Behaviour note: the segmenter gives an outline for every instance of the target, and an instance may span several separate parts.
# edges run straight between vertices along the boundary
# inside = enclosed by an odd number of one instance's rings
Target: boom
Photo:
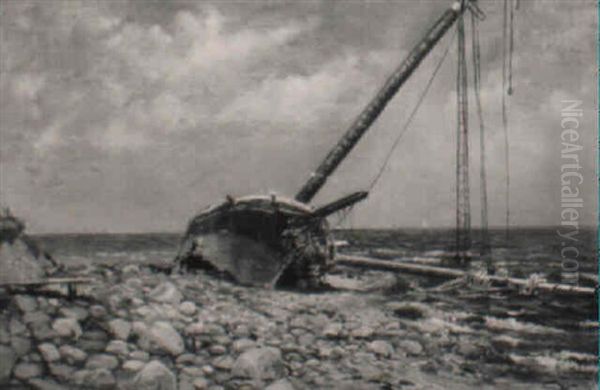
[[[308,203],[325,183],[327,179],[334,171],[375,121],[391,99],[417,68],[422,61],[451,26],[470,4],[470,0],[463,0],[454,2],[451,8],[447,9],[429,30],[425,36],[411,51],[402,63],[388,79],[382,88],[357,118],[345,134],[333,148],[297,194],[294,198],[301,202]]]

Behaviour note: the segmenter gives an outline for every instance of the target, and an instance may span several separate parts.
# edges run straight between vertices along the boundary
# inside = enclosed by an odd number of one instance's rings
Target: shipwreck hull
[[[322,277],[333,264],[334,246],[326,220],[321,218],[312,218],[312,209],[304,204],[290,199],[264,196],[250,196],[236,199],[230,198],[222,204],[210,208],[200,213],[191,220],[184,237],[176,261],[180,269],[208,268],[224,273],[239,283],[244,285],[304,287],[319,286]]]

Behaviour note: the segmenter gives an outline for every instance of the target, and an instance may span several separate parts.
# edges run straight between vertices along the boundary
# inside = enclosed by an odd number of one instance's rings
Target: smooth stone
[[[17,295],[14,297],[14,301],[19,310],[24,313],[29,312],[36,310],[38,306],[35,298],[30,296],[24,295]]]
[[[70,379],[75,371],[75,368],[68,365],[62,364],[49,364],[49,369],[52,376],[61,380],[66,380]]]
[[[86,382],[90,384],[92,388],[107,389],[115,389],[116,380],[114,376],[110,370],[103,368],[98,368],[90,371],[86,376]]]
[[[385,357],[389,357],[394,353],[394,349],[392,345],[386,341],[382,340],[376,340],[367,344],[367,349],[377,355]]]
[[[175,376],[164,364],[157,360],[155,360],[148,363],[138,372],[134,378],[133,383],[136,389],[157,390],[177,390],[177,381]]]
[[[204,378],[198,378],[194,380],[192,384],[196,390],[206,390],[209,386],[209,382]]]
[[[338,323],[330,323],[324,329],[322,333],[324,337],[333,338],[339,337],[341,333],[343,328],[342,324]]]
[[[286,379],[281,379],[279,380],[274,382],[265,388],[265,390],[295,390],[295,389],[291,382],[290,382]]]
[[[38,390],[69,390],[69,388],[65,386],[59,384],[53,380],[47,379],[34,378],[29,380],[28,383],[31,389]]]
[[[80,326],[78,321],[74,318],[59,318],[54,321],[52,325],[52,329],[61,337],[78,339],[82,334],[82,330]]]
[[[246,338],[242,338],[242,339],[235,340],[233,343],[232,348],[234,352],[239,353],[243,352],[256,346],[256,342],[252,340]]]
[[[219,369],[224,370],[231,370],[235,361],[234,360],[231,356],[221,356],[223,357],[216,358],[212,363],[213,366]]]
[[[179,304],[183,297],[182,295],[174,284],[170,282],[163,282],[156,287],[148,294],[149,299],[156,302],[174,304]]]
[[[130,323],[124,320],[120,319],[114,319],[108,323],[109,331],[112,335],[118,339],[123,340],[127,340],[130,334],[132,327]]]
[[[52,362],[56,361],[60,359],[60,354],[58,350],[53,344],[47,343],[43,343],[39,345],[38,344],[38,349],[44,360],[44,361],[48,362]]]
[[[197,309],[195,303],[190,301],[186,301],[182,303],[181,303],[179,307],[179,309],[182,314],[189,315],[193,315],[196,311]]]
[[[227,351],[226,347],[225,347],[222,345],[213,345],[209,348],[209,352],[213,355],[222,355],[226,353]]]
[[[107,354],[97,354],[89,357],[86,363],[85,367],[88,369],[104,369],[113,370],[119,366],[119,361],[115,356]]]
[[[17,359],[16,355],[12,349],[2,345],[0,345],[0,383],[4,382],[9,378],[12,371],[15,363]]]
[[[148,352],[144,351],[136,350],[137,351],[133,351],[129,354],[129,358],[133,360],[137,360],[141,361],[146,362],[149,360],[150,356]]]
[[[80,349],[69,345],[64,345],[59,348],[59,352],[63,359],[70,363],[80,362],[86,360],[87,356],[87,353]]]
[[[414,355],[418,355],[422,353],[423,349],[422,345],[418,342],[413,340],[403,340],[398,343],[398,347],[403,350],[409,354]]]
[[[100,305],[92,305],[89,310],[90,314],[93,318],[97,318],[97,319],[105,317],[107,315],[107,311],[105,307]]]
[[[114,354],[120,356],[127,356],[129,352],[129,348],[127,343],[122,340],[113,340],[107,345],[106,350],[106,352]]]
[[[13,337],[10,341],[11,347],[18,357],[21,357],[27,355],[31,349],[31,341],[29,338],[19,337]]]
[[[233,376],[261,380],[277,379],[284,375],[285,371],[280,349],[273,348],[271,347],[264,347],[262,348],[254,348],[246,351],[237,358],[231,370]]]
[[[358,328],[351,331],[351,336],[355,338],[368,338],[372,336],[374,332],[374,331],[371,327],[367,326],[362,326]]]
[[[41,376],[42,372],[43,372],[43,368],[41,364],[33,363],[18,363],[14,368],[13,374],[15,378],[21,380],[25,380]]]
[[[76,319],[78,321],[83,321],[89,317],[89,314],[87,310],[81,307],[73,307],[69,308],[63,308],[59,310],[59,312],[63,317]]]
[[[124,371],[133,372],[137,372],[142,369],[145,365],[146,363],[142,361],[136,360],[128,360],[123,363],[122,367]]]
[[[153,343],[161,349],[174,356],[179,355],[185,351],[184,342],[180,335],[169,322],[159,321],[154,323],[150,329],[149,335]]]

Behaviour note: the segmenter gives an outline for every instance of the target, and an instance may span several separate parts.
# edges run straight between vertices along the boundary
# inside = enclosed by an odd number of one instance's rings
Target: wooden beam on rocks
[[[532,283],[532,279],[523,279],[491,275],[484,275],[472,273],[457,269],[429,266],[425,265],[376,259],[360,256],[338,255],[335,260],[335,264],[345,266],[372,270],[376,270],[405,273],[423,276],[434,277],[446,279],[452,279],[464,277],[479,281],[489,281],[492,285],[513,286],[540,291],[546,293],[552,293],[562,295],[566,295],[588,297],[594,297],[596,293],[596,289],[588,287],[544,282]]]

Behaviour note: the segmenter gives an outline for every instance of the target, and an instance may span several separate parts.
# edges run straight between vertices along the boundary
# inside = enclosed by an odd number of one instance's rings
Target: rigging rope
[[[385,158],[383,164],[369,186],[369,191],[371,191],[380,179],[388,165],[393,154],[401,139],[408,129],[416,115],[428,92],[444,61],[448,54],[456,35],[456,31],[452,36],[442,56],[436,66],[417,102],[403,126],[400,132],[394,141]]]
[[[492,264],[488,224],[487,180],[486,165],[485,140],[485,126],[481,101],[481,69],[480,50],[479,27],[478,20],[473,12],[471,15],[472,33],[472,50],[473,70],[474,88],[476,104],[480,130],[480,184],[481,212],[481,242],[480,255],[486,262],[486,263],[489,272],[492,268]]]
[[[471,247],[470,187],[469,184],[469,158],[468,103],[468,82],[464,23],[464,19],[462,15],[457,19],[458,43],[458,58],[456,86],[457,106],[457,134],[456,159],[456,261],[461,264],[467,263],[470,259],[468,251]]]
[[[385,171],[395,150],[403,136],[407,131],[417,113],[432,85],[434,80],[442,66],[453,44],[456,35],[456,31],[451,37],[449,42],[428,81],[418,100],[410,114],[386,155],[384,162],[369,185],[368,189],[369,193],[375,186]],[[344,213],[334,227],[339,227],[345,220],[354,208],[355,207],[351,207],[348,212]]]
[[[510,0],[504,0],[503,17],[503,55],[502,78],[502,121],[504,136],[505,158],[505,201],[506,205],[505,224],[505,235],[507,242],[509,238],[510,212],[510,172],[509,149],[508,122],[507,113],[507,104],[506,100],[507,92],[507,74],[508,70],[507,57],[507,46],[508,24],[509,18],[508,14],[509,2]],[[512,5],[511,7],[511,14],[512,12]]]

